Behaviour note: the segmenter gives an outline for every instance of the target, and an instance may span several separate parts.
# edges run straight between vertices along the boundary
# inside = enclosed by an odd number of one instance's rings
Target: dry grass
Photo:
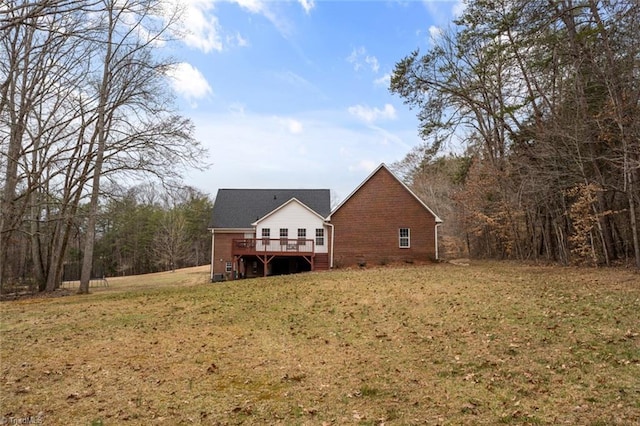
[[[110,287],[97,289],[90,295],[1,303],[1,414],[7,422],[27,419],[49,425],[246,424],[578,424],[590,425],[640,424],[640,277],[626,270],[558,268],[472,262],[470,266],[441,265],[316,273],[215,284],[207,283],[207,269],[110,280]]]

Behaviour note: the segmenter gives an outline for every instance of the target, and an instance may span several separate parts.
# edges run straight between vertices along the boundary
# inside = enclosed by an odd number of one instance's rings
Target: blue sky
[[[205,172],[188,172],[186,183],[212,195],[220,188],[330,188],[336,201],[343,199],[379,164],[400,160],[418,142],[416,113],[407,108],[399,97],[388,93],[389,77],[396,62],[417,48],[428,49],[439,28],[447,27],[463,8],[462,1],[347,1],[181,0],[184,7],[181,41],[167,48],[179,63],[173,72],[173,84],[181,114],[192,119],[196,126],[196,136],[209,150],[211,167]]]

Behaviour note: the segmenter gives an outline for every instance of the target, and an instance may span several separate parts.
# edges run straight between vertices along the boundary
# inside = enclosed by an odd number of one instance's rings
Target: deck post
[[[311,271],[315,270],[315,264],[314,260],[315,254],[315,241],[312,239],[288,239],[245,238],[241,239],[232,239],[232,254],[234,257],[234,269],[239,272],[239,261],[245,256],[255,256],[262,263],[264,268],[263,273],[264,278],[268,275],[268,266],[273,259],[277,256],[296,257],[301,257],[308,261],[311,266]]]
[[[269,261],[267,259],[267,255],[264,256],[263,267],[263,277],[267,277],[267,268]]]

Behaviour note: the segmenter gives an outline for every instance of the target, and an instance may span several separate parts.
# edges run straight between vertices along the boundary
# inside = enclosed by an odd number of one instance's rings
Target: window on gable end
[[[298,246],[305,246],[306,244],[306,229],[302,228],[298,228],[297,231],[298,242]]]
[[[410,228],[399,228],[399,247],[402,248],[410,248]]]
[[[280,238],[281,242],[282,245],[287,244],[288,236],[288,229],[286,228],[280,228],[279,233]]]

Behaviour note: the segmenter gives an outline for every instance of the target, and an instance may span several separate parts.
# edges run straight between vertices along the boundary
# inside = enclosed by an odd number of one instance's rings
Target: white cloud
[[[302,123],[296,120],[291,119],[289,122],[289,129],[290,133],[295,134],[299,134],[303,132],[303,127]]]
[[[150,25],[141,25],[140,16],[135,12],[125,8],[118,18],[123,25],[127,26],[130,31],[135,34],[138,40],[143,43],[147,43],[155,48],[163,48],[166,44],[166,35],[158,31],[158,29]],[[56,24],[61,32],[62,33],[66,29],[56,22]],[[162,13],[168,13],[163,11]]]
[[[212,51],[221,51],[228,47],[247,47],[249,42],[238,33],[230,32],[226,34],[215,12],[215,5],[222,0],[167,0],[167,2],[181,8],[181,25],[176,35],[189,47],[208,53]],[[274,25],[284,38],[288,38],[292,33],[293,24],[272,10],[269,0],[225,0],[235,4],[249,13],[263,16]],[[316,5],[313,0],[298,0],[307,13]]]
[[[374,80],[374,84],[377,86],[389,87],[390,85],[391,73],[387,73],[382,76]]]
[[[453,20],[460,17],[466,8],[466,1],[462,0],[453,0],[446,3],[450,7],[445,7],[445,3],[439,0],[422,0],[423,5],[427,10],[433,24],[428,30],[431,38],[430,41],[434,40],[439,36],[438,31],[441,33],[443,28],[447,28]]]
[[[303,131],[303,124],[299,121],[295,119],[291,118],[283,118],[277,117],[277,121],[286,128],[289,133],[294,134],[301,134]]]
[[[366,48],[362,46],[354,48],[346,60],[353,65],[355,71],[359,71],[366,63],[375,74],[379,71],[379,61],[375,56],[367,54]]]
[[[232,0],[236,3],[243,8],[248,10],[253,13],[258,14],[263,13],[266,7],[265,1],[259,0]]]
[[[378,72],[379,68],[379,64],[378,59],[374,56],[367,55],[365,58],[365,62],[371,66],[372,72],[373,70],[376,74]]]
[[[311,10],[315,7],[315,1],[313,0],[298,0],[299,3],[305,11],[306,14],[309,14]]]
[[[181,16],[182,29],[180,30],[183,42],[188,46],[202,51],[207,53],[213,50],[221,51],[223,48],[222,40],[220,36],[220,28],[217,17],[212,14],[213,4],[213,0],[191,0],[184,3],[184,10]]]
[[[344,119],[344,110],[328,110],[309,112],[294,116],[276,116],[269,114],[258,114],[237,104],[234,109],[242,109],[242,114],[226,112],[222,113],[194,112],[191,116],[196,126],[196,137],[211,151],[211,158],[205,159],[213,163],[212,169],[202,172],[189,172],[188,180],[194,186],[215,194],[216,188],[232,187],[261,188],[285,187],[308,188],[329,188],[340,198],[347,196],[381,162],[391,163],[400,160],[409,149],[420,141],[413,127],[390,132],[371,126],[364,129],[352,126],[350,121]],[[219,160],[223,158],[241,158],[252,167],[238,168],[236,162]],[[302,134],[294,133],[299,128],[296,122],[302,123]]]
[[[440,23],[448,21],[449,10],[443,6],[442,2],[438,1],[428,0],[423,0],[423,4],[431,17],[432,21]]]
[[[443,29],[439,27],[433,25],[428,28],[430,37],[432,41],[435,41],[442,36],[443,32]]]
[[[266,0],[230,0],[241,7],[254,14],[261,15],[271,22],[284,38],[289,38],[292,32],[292,25],[289,21],[275,13],[269,6],[270,1]]]
[[[349,107],[348,110],[349,113],[370,124],[378,120],[383,119],[395,119],[397,116],[395,108],[390,104],[385,104],[384,109],[372,108],[367,106],[361,105],[357,105]]]
[[[227,45],[230,46],[246,47],[249,45],[248,41],[244,38],[243,38],[239,32],[235,32],[237,33],[234,35],[227,35],[226,40]]]
[[[461,16],[464,12],[467,6],[465,1],[461,0],[459,0],[453,5],[452,10],[453,15],[457,18]]]
[[[354,71],[359,71],[362,65],[359,61],[359,57],[363,55],[365,51],[364,47],[359,47],[358,49],[354,48],[349,56],[346,58],[347,62],[351,63],[354,67]]]
[[[195,106],[195,100],[204,98],[212,94],[212,90],[206,79],[201,72],[190,64],[185,62],[182,62],[173,67],[169,72],[171,79],[173,88],[177,93],[185,98]]]

